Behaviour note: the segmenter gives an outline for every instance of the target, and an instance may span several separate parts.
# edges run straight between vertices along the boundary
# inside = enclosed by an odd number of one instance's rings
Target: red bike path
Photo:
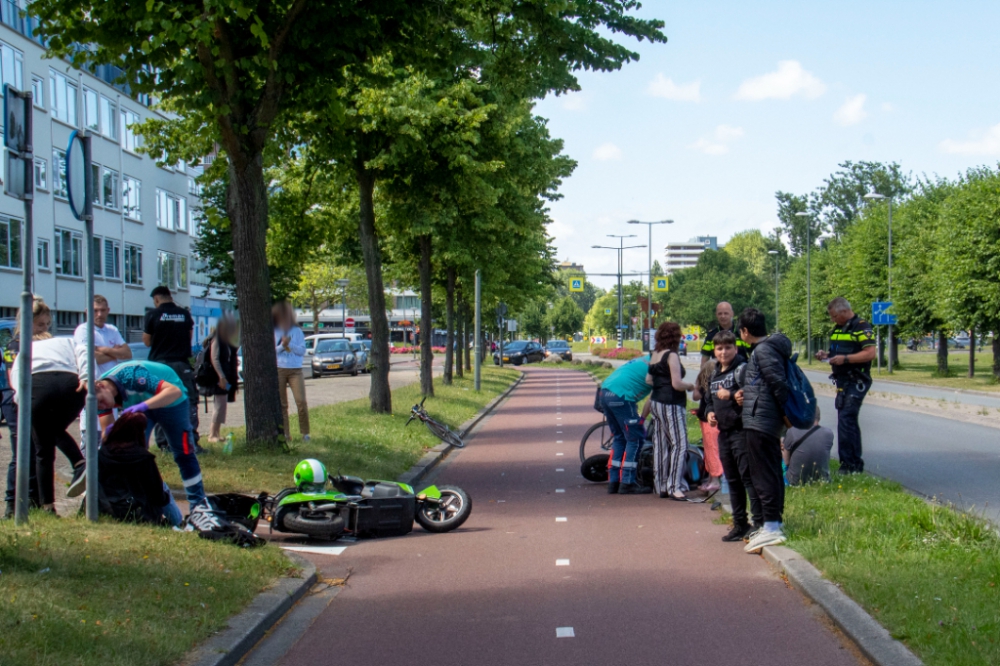
[[[579,474],[578,442],[599,416],[592,409],[595,387],[588,374],[570,370],[527,368],[525,380],[484,424],[465,450],[452,454],[434,482],[461,486],[473,497],[473,514],[461,529],[445,535],[428,534],[417,526],[410,536],[352,542],[338,555],[306,554],[326,577],[349,577],[347,585],[279,663],[286,664],[405,664],[447,666],[627,664],[658,666],[753,665],[834,666],[863,664],[813,605],[792,589],[758,556],[743,554],[742,544],[719,541],[728,528],[711,522],[716,515],[705,506],[641,496],[608,496],[604,485],[588,483]]]

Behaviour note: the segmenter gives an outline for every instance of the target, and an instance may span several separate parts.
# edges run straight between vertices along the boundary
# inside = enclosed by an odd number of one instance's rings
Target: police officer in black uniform
[[[714,339],[719,332],[724,330],[733,332],[736,339],[737,352],[745,361],[749,359],[750,346],[741,339],[738,331],[734,326],[734,313],[731,304],[727,302],[721,302],[717,304],[715,312],[718,326],[708,331],[701,347],[702,361],[702,366],[715,358],[714,353],[715,348]]]
[[[841,466],[839,471],[846,474],[863,472],[862,439],[858,419],[862,403],[872,383],[870,375],[871,362],[878,353],[871,325],[854,313],[849,302],[844,297],[837,297],[828,304],[828,312],[835,325],[830,337],[830,351],[821,350],[816,353],[816,358],[830,363],[833,373],[831,377],[837,388],[837,393],[835,405],[838,411],[838,448]]]

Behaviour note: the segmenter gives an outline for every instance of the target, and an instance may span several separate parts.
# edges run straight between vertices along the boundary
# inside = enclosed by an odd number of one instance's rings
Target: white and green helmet
[[[315,459],[305,459],[298,463],[294,472],[294,483],[300,490],[307,491],[321,491],[325,486],[327,478],[327,472],[323,463]]]

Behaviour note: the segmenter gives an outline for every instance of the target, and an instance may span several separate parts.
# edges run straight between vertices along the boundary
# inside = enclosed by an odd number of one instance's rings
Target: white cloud
[[[884,102],[881,106],[882,111],[889,113],[895,110],[895,106],[888,102]]]
[[[740,86],[735,95],[736,99],[755,101],[767,99],[789,99],[795,96],[801,96],[811,100],[820,96],[827,90],[825,84],[812,74],[804,69],[798,61],[787,60],[778,62],[778,70],[763,75],[745,80]]]
[[[593,154],[593,158],[600,161],[620,160],[622,157],[622,151],[614,144],[610,142],[606,142],[596,148]]]
[[[700,138],[695,143],[691,144],[690,148],[709,155],[720,155],[728,153],[730,145],[729,144],[743,136],[744,131],[741,127],[737,127],[726,125],[720,125],[715,128],[714,135],[714,139]]]
[[[587,107],[586,100],[582,92],[573,91],[563,95],[562,107],[567,110],[572,111],[578,111],[585,110]]]
[[[695,102],[701,102],[700,89],[700,81],[683,84],[674,83],[672,79],[665,77],[662,73],[658,73],[655,78],[651,81],[647,87],[647,94],[652,96],[676,101]]]
[[[834,121],[843,126],[853,125],[859,123],[868,115],[864,108],[866,98],[866,94],[859,94],[847,98],[842,106],[834,113]]]
[[[943,151],[948,153],[970,155],[1000,155],[1000,123],[983,132],[974,133],[972,139],[965,141],[958,141],[947,139],[941,142],[940,146]]]

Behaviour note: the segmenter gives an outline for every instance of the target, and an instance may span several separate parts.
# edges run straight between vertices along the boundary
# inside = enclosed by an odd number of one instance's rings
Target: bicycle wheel
[[[425,423],[428,429],[443,442],[457,448],[465,448],[465,443],[458,434],[452,431],[446,426],[429,418]]]
[[[605,420],[588,429],[581,440],[579,453],[581,462],[582,463],[591,455],[610,452],[613,438],[611,431]]]

